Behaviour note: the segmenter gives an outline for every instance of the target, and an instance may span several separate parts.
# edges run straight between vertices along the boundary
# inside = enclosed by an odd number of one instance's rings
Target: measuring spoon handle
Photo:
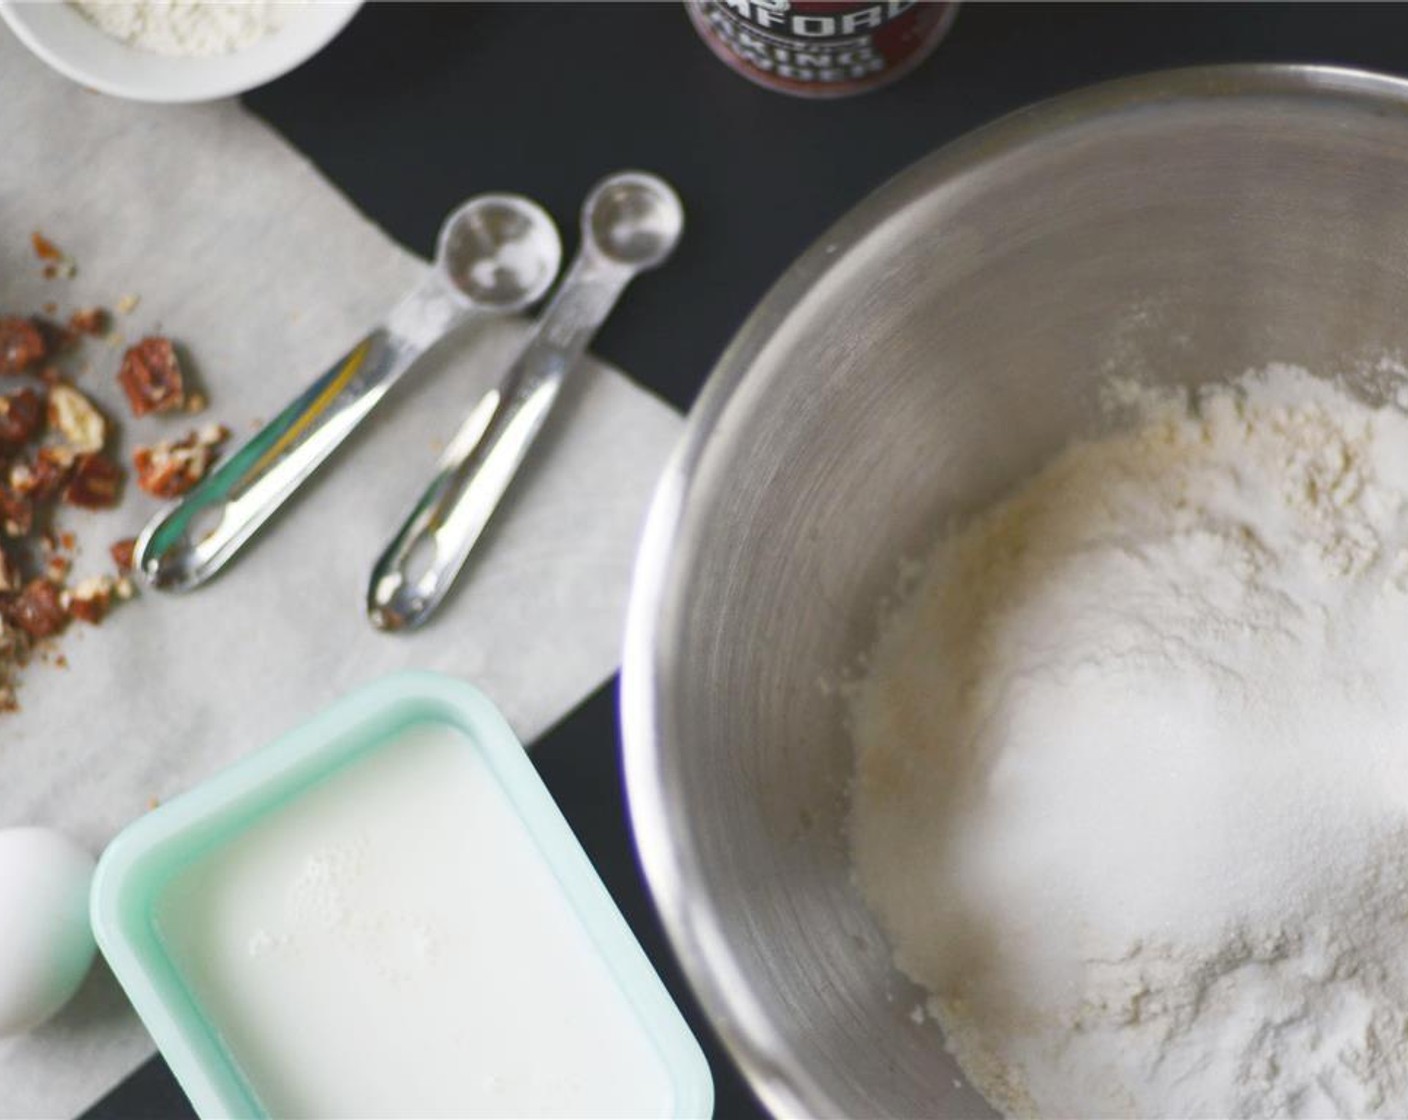
[[[368,615],[375,626],[388,631],[416,628],[434,611],[454,581],[544,425],[567,376],[578,363],[590,341],[637,270],[587,253],[578,257],[540,319],[526,347],[500,383],[480,400],[442,454],[432,481],[374,567],[368,593]]]
[[[136,545],[135,566],[154,588],[183,591],[198,587],[216,574],[254,533],[329,456],[363,420],[419,356],[453,326],[472,314],[432,273],[391,312],[385,324],[372,331],[229,458],[192,489],[174,507],[158,515],[141,534]]]

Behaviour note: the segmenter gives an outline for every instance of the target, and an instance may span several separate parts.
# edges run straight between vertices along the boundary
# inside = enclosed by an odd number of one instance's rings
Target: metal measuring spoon
[[[374,626],[387,631],[416,628],[433,612],[453,582],[535,440],[564,382],[629,281],[638,273],[660,265],[674,249],[683,228],[683,208],[672,187],[653,175],[626,171],[610,177],[593,188],[582,209],[582,247],[557,292],[540,317],[528,344],[501,383],[479,402],[445,450],[434,478],[406,522],[374,566],[368,594],[368,614]]]
[[[485,194],[469,200],[447,218],[439,234],[435,260],[422,282],[395,306],[385,320],[173,508],[158,515],[141,534],[136,545],[135,566],[154,588],[189,591],[210,579],[363,420],[422,353],[467,319],[517,312],[539,299],[551,285],[561,263],[561,242],[551,217],[533,201],[512,194]]]

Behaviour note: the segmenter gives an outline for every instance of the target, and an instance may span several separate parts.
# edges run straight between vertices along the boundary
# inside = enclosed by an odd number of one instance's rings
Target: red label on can
[[[812,97],[841,96],[873,89],[899,77],[925,58],[939,42],[956,12],[957,3],[898,0],[855,2],[848,0],[687,0],[687,8],[696,29],[716,54],[738,72],[771,89]]]

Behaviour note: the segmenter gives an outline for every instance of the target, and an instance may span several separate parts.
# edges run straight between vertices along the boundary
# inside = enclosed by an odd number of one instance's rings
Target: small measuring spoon
[[[653,175],[623,171],[596,185],[582,207],[582,248],[552,300],[540,316],[531,339],[501,383],[482,398],[443,453],[434,478],[409,517],[374,567],[368,594],[368,615],[377,628],[393,631],[418,627],[435,610],[461,569],[539,433],[565,381],[630,280],[640,272],[660,265],[673,250],[683,229],[683,207],[671,186]]]
[[[447,218],[440,231],[434,264],[420,284],[395,306],[385,320],[173,508],[158,515],[137,539],[135,566],[154,588],[183,591],[196,588],[217,573],[250,537],[355,429],[416,360],[446,333],[467,320],[517,312],[539,299],[552,284],[561,263],[561,243],[551,217],[533,201],[511,194],[485,194],[469,200]]]

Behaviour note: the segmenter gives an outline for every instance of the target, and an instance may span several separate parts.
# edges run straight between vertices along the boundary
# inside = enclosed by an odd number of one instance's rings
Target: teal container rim
[[[414,724],[437,721],[461,729],[480,752],[526,828],[667,1071],[674,1089],[674,1117],[704,1117],[713,1113],[713,1081],[702,1049],[506,720],[486,696],[464,682],[430,672],[402,672],[352,692],[305,723],[129,825],[108,846],[99,861],[91,893],[91,922],[100,950],[197,1112],[203,1116],[264,1118],[267,1114],[166,954],[151,911],[164,888],[178,871],[360,756],[384,747],[397,733]]]

